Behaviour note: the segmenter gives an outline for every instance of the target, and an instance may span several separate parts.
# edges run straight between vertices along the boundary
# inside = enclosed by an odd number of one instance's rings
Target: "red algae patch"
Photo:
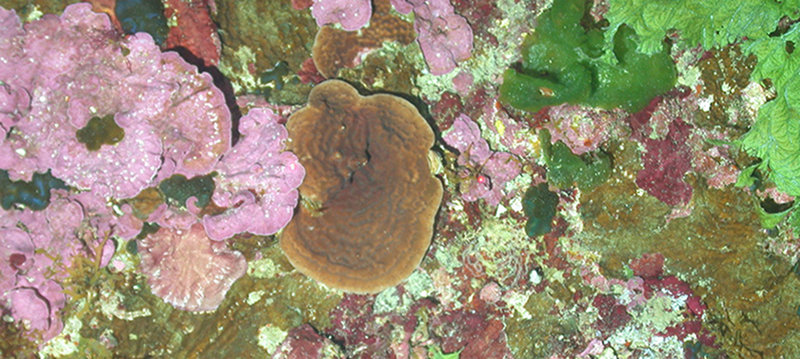
[[[384,94],[361,97],[352,86],[343,81],[329,80],[317,86],[311,91],[308,105],[291,116],[287,123],[290,138],[289,149],[295,153],[306,170],[306,177],[299,189],[302,206],[281,235],[280,244],[289,261],[301,272],[329,286],[346,291],[360,293],[374,293],[399,283],[417,267],[430,244],[433,233],[433,222],[442,198],[442,183],[431,174],[428,153],[434,142],[433,131],[412,104],[396,96]]]
[[[162,228],[139,242],[139,251],[141,258],[141,269],[147,276],[147,281],[153,293],[178,309],[190,311],[214,311],[221,303],[232,284],[246,272],[247,265],[243,255],[239,252],[228,249],[225,242],[213,241],[208,238],[201,224],[197,223],[186,229],[176,229]]]

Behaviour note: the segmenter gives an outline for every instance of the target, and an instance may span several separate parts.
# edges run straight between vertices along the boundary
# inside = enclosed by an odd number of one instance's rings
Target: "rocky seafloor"
[[[800,60],[794,52],[800,37],[800,1],[726,0],[721,2],[620,0],[170,0],[0,1],[0,358],[800,358],[800,215],[795,199],[800,193]]]

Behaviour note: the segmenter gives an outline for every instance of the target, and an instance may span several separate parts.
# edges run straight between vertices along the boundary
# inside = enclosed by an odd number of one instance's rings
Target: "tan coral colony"
[[[294,218],[281,234],[280,245],[291,263],[301,272],[331,287],[354,293],[374,293],[401,282],[418,266],[431,241],[435,216],[442,198],[442,184],[431,172],[427,154],[434,142],[433,131],[414,106],[402,98],[387,94],[361,96],[348,82],[330,80],[317,85],[310,93],[308,104],[290,117],[287,123],[290,138],[289,149],[298,156],[307,173],[304,183],[299,187],[301,204]]]

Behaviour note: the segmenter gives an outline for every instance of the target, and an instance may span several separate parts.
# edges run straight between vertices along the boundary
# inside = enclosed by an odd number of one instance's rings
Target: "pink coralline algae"
[[[372,13],[372,5],[370,0],[314,0],[311,12],[318,26],[335,23],[341,24],[342,28],[347,31],[354,31],[359,29],[367,24]]]
[[[443,138],[446,143],[459,151],[458,165],[465,167],[459,174],[462,182],[460,190],[463,199],[469,202],[483,199],[491,206],[497,206],[504,197],[503,190],[506,183],[521,173],[521,167],[519,161],[510,153],[492,151],[486,141],[480,137],[480,131],[477,124],[462,113],[455,120],[451,128],[443,134]]]
[[[242,137],[238,143],[225,155],[216,168],[219,175],[215,177],[216,187],[212,199],[217,206],[228,208],[224,213],[203,217],[203,224],[209,236],[216,240],[226,239],[238,233],[247,232],[259,235],[268,235],[273,234],[286,225],[292,217],[298,198],[297,187],[301,184],[306,172],[293,153],[283,151],[288,134],[284,126],[279,123],[281,117],[268,108],[253,108],[240,121],[239,129]]]
[[[325,358],[325,348],[335,348],[336,344],[328,338],[322,336],[318,333],[308,324],[304,324],[289,331],[286,338],[283,342],[277,349],[271,358],[276,359],[313,358]],[[329,354],[332,350],[327,351]]]
[[[551,107],[548,114],[551,120],[543,126],[551,132],[551,142],[561,141],[569,147],[574,154],[578,155],[597,150],[601,144],[608,139],[616,116],[612,113],[604,110],[588,109],[583,107],[570,105],[563,105],[561,106]]]
[[[414,11],[415,17],[414,29],[419,34],[417,39],[432,75],[441,75],[449,73],[456,67],[458,62],[468,59],[471,55],[473,47],[473,35],[471,27],[465,18],[455,13],[453,7],[448,0],[392,0],[392,4],[397,11],[404,14]]]
[[[658,131],[657,123],[661,123],[661,121],[651,124],[651,119],[663,99],[655,98],[648,107],[630,117],[630,125],[633,132],[633,138],[642,143],[646,150],[642,158],[644,168],[637,173],[636,184],[661,201],[671,206],[686,205],[692,197],[692,187],[682,179],[686,173],[692,169],[692,154],[688,142],[691,130],[691,126],[679,118],[675,118],[668,122],[666,130]]]
[[[58,317],[58,313],[64,306],[66,302],[66,297],[62,292],[61,288],[55,281],[39,278],[30,281],[26,287],[18,286],[6,293],[8,305],[11,309],[11,316],[16,320],[22,320],[28,328],[38,331],[42,334],[42,338],[46,340],[55,336],[63,330],[63,325],[61,321]]]
[[[455,89],[460,96],[464,97],[468,95],[473,88],[474,80],[474,76],[469,72],[461,71],[454,77],[452,81]]]
[[[15,321],[27,322],[28,328],[41,332],[44,339],[51,338],[60,332],[63,326],[58,316],[58,312],[63,308],[66,298],[58,284],[52,280],[46,279],[43,272],[46,268],[37,260],[38,256],[34,254],[35,246],[30,234],[14,227],[1,227],[0,234],[3,238],[0,244],[0,260],[5,264],[0,267],[0,289],[2,293],[0,300],[0,306],[8,309]]]
[[[0,134],[5,135],[7,129],[11,127],[15,123],[29,110],[30,102],[30,95],[24,89],[18,88],[13,88],[7,84],[0,84],[0,130]]]
[[[43,340],[48,340],[58,334],[63,327],[59,314],[66,301],[61,284],[68,276],[67,270],[76,259],[82,257],[86,260],[100,260],[99,266],[106,266],[114,252],[114,242],[104,240],[112,235],[117,235],[115,228],[116,219],[105,206],[98,208],[96,203],[103,203],[103,198],[93,197],[88,192],[74,197],[62,190],[56,190],[49,206],[41,211],[22,210],[0,211],[0,263],[5,263],[0,268],[0,307],[7,309],[13,319],[38,332]],[[98,257],[96,251],[102,251]]]
[[[527,140],[531,136],[530,129],[526,126],[510,117],[507,112],[502,109],[497,99],[493,98],[487,101],[480,109],[484,126],[489,130],[497,134],[500,143],[507,148],[509,152],[515,155],[523,157],[531,156],[535,151],[531,141]]]
[[[452,311],[431,319],[432,333],[437,337],[441,338],[441,350],[448,353],[459,351],[462,358],[475,358],[498,359],[511,358],[512,356],[508,348],[503,322],[499,319],[486,317],[483,313],[470,311]]]
[[[125,198],[134,196],[142,189],[153,184],[158,170],[190,176],[209,172],[230,145],[230,115],[221,92],[213,86],[211,76],[200,72],[173,52],[162,53],[148,34],[139,33],[123,39],[114,29],[107,15],[92,13],[90,4],[76,4],[66,8],[61,16],[47,15],[23,27],[14,12],[0,9],[0,87],[0,126],[6,135],[0,140],[0,168],[8,170],[10,178],[29,180],[34,172],[44,172],[48,170],[71,186],[107,197]],[[92,150],[79,141],[76,135],[92,118],[110,117],[125,133],[119,142]]]
[[[243,255],[239,252],[228,249],[225,242],[210,240],[200,223],[196,223],[185,229],[162,228],[139,242],[139,251],[141,258],[141,269],[147,276],[147,281],[151,288],[152,292],[178,309],[190,311],[214,311],[221,303],[232,284],[246,272],[247,264]]]
[[[657,338],[675,337],[678,341],[695,340],[705,346],[714,346],[714,338],[707,329],[702,327],[702,321],[706,308],[699,296],[692,291],[689,284],[673,276],[664,276],[664,257],[660,254],[645,254],[631,261],[630,267],[634,272],[635,276],[625,281],[613,278],[609,279],[599,275],[599,269],[582,269],[582,275],[586,283],[595,287],[604,293],[618,293],[616,294],[598,294],[591,303],[597,310],[598,316],[593,326],[602,336],[603,343],[614,345],[617,340],[608,338],[623,335],[630,331],[624,328],[640,326],[642,318],[647,319],[659,313],[648,313],[647,317],[641,316],[643,310],[657,308],[651,304],[656,300],[670,305],[660,310],[673,316],[672,323],[648,334],[646,341],[663,341]],[[587,351],[594,351],[597,343],[590,343]],[[637,328],[638,333],[642,333],[641,328]],[[636,349],[632,347],[623,350]],[[639,320],[639,324],[633,323]]]
[[[692,162],[693,168],[696,172],[705,176],[709,187],[720,189],[732,184],[736,183],[741,171],[736,164],[727,146],[714,146],[706,150],[701,150],[693,151],[694,155]]]

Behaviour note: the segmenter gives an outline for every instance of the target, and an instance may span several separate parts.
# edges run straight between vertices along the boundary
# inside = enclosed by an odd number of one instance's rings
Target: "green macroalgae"
[[[609,109],[619,107],[632,112],[640,110],[654,97],[671,89],[676,81],[676,70],[669,53],[669,47],[665,42],[660,52],[648,55],[636,52],[638,37],[632,29],[624,25],[617,29],[611,44],[606,43],[604,39],[605,30],[590,20],[584,1],[580,0],[554,1],[551,8],[542,14],[534,31],[527,36],[522,46],[523,61],[516,67],[508,69],[504,74],[504,81],[500,88],[500,98],[503,103],[522,110],[536,112],[545,107],[567,103],[593,106]]]

